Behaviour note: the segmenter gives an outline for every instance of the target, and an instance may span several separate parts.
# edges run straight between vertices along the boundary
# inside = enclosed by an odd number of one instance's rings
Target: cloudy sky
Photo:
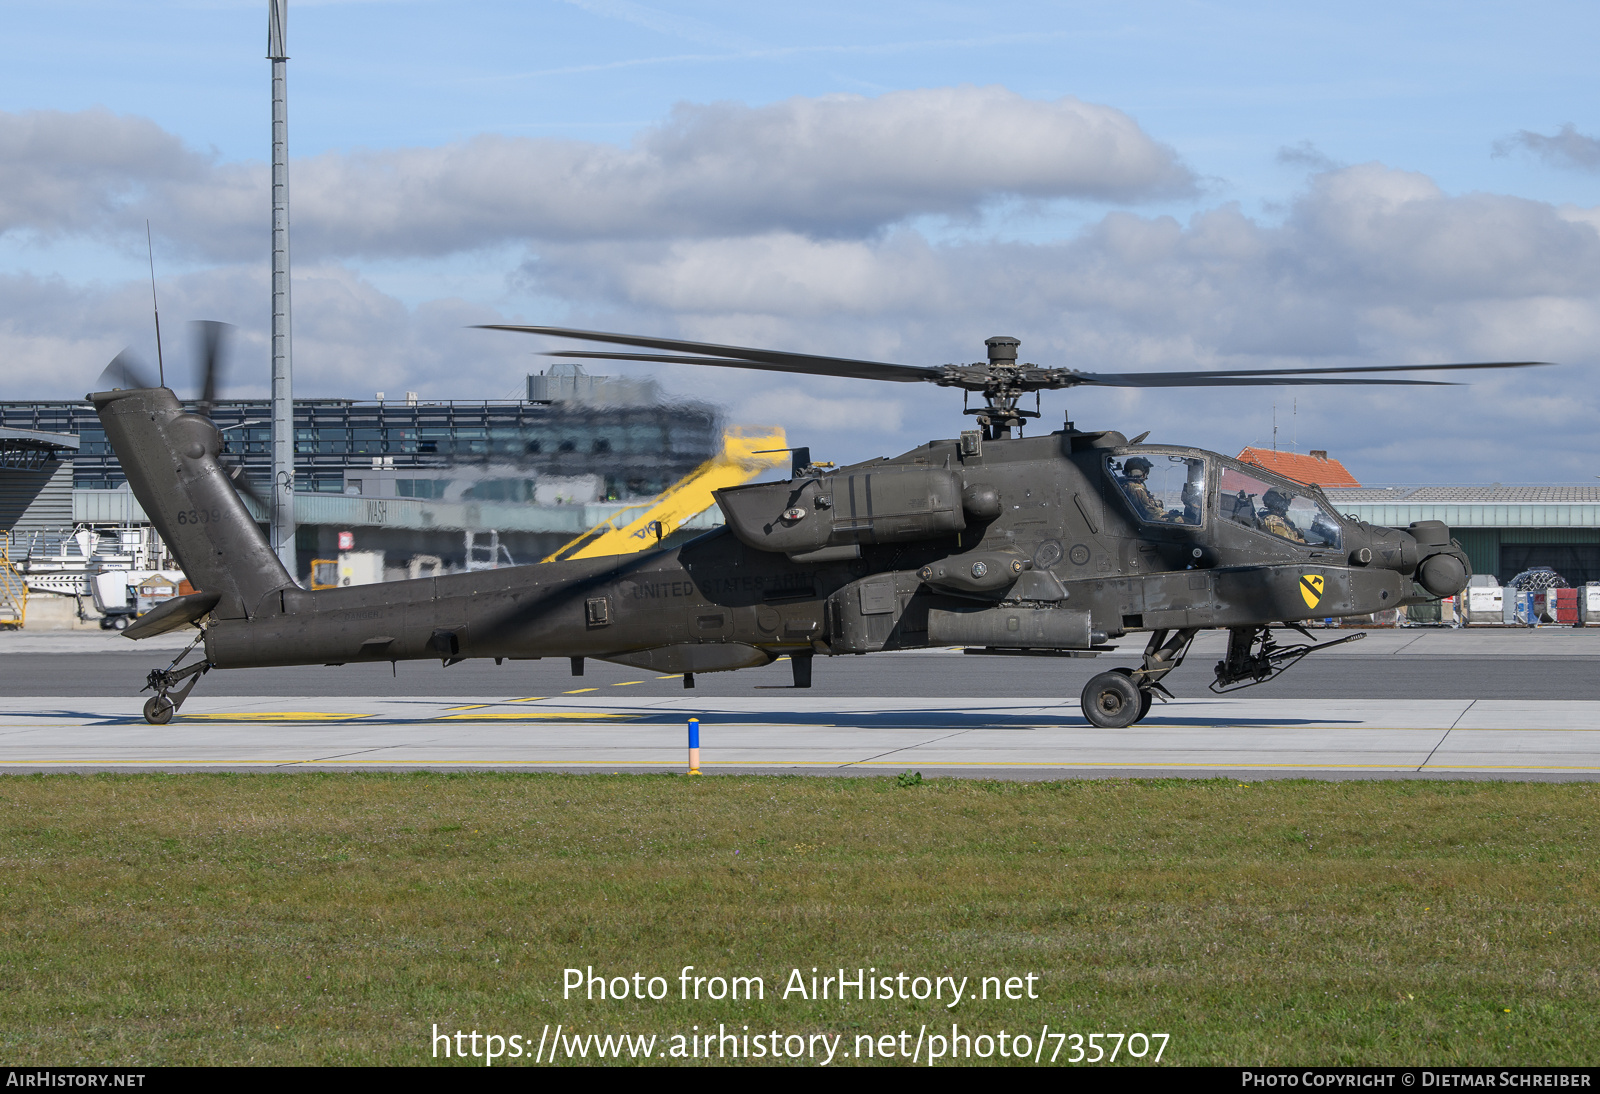
[[[1116,371],[1539,359],[1562,364],[1451,388],[1086,391],[1045,397],[1045,416],[1231,452],[1277,438],[1281,447],[1330,449],[1364,482],[1592,481],[1599,472],[1600,90],[1592,55],[1600,9],[1581,3],[1052,3],[816,2],[780,10],[719,0],[289,1],[296,392],[301,395],[496,398],[518,395],[544,341],[469,328],[484,321],[559,324],[932,365],[982,358],[984,337],[1011,333],[1034,363]],[[154,358],[144,224],[150,221],[165,330],[193,318],[225,319],[241,328],[232,391],[266,393],[269,89],[264,0],[0,2],[0,398],[77,398],[124,344]],[[852,460],[894,452],[961,427],[951,391],[681,366],[657,371],[670,390],[720,403],[733,421],[782,424],[821,458]]]

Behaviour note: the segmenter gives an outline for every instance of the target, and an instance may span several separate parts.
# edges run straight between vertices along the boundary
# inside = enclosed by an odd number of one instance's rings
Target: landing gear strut
[[[144,690],[152,690],[156,693],[144,703],[143,714],[148,723],[154,725],[167,725],[187,698],[197,682],[212,666],[208,660],[203,659],[181,669],[176,666],[203,640],[203,629],[201,634],[164,669],[156,669],[149,672]]]
[[[1093,724],[1102,728],[1125,728],[1147,717],[1156,697],[1165,702],[1173,697],[1161,683],[1162,678],[1181,664],[1196,634],[1196,629],[1167,630],[1161,629],[1152,632],[1144,654],[1142,667],[1137,669],[1120,668],[1096,675],[1088,682],[1080,698],[1083,715]]]

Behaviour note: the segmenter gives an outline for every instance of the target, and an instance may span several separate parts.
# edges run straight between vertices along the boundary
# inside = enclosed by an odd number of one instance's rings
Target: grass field
[[[939,780],[462,774],[209,775],[0,778],[4,998],[0,1018],[4,1063],[429,1063],[432,1026],[532,1037],[548,1023],[575,1032],[672,1035],[719,1024],[790,1034],[880,1035],[960,1024],[963,1032],[1169,1033],[1163,1063],[1591,1063],[1600,1051],[1600,933],[1595,866],[1600,789],[1585,783],[1094,781],[1040,784]],[[778,997],[793,968],[960,977],[1037,975],[1037,1000],[825,1001]],[[662,1002],[562,1000],[563,968],[588,966],[615,975],[661,975],[672,991]],[[678,1001],[683,965],[703,975],[763,975],[765,1001]]]

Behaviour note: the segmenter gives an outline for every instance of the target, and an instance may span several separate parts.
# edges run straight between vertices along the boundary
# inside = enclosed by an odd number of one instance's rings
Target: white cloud
[[[650,316],[690,316],[701,330],[710,317],[764,316],[806,329],[819,317],[922,322],[963,330],[978,316],[989,326],[1031,328],[1060,354],[1084,353],[1084,367],[1115,368],[1121,362],[1191,368],[1198,361],[1263,366],[1285,359],[1351,359],[1381,353],[1402,361],[1442,352],[1465,353],[1517,339],[1526,349],[1587,354],[1581,342],[1600,293],[1600,235],[1589,221],[1546,204],[1498,195],[1447,196],[1426,177],[1368,164],[1319,175],[1280,226],[1261,224],[1229,205],[1203,212],[1184,225],[1171,218],[1111,213],[1079,237],[1047,244],[976,243],[935,246],[908,230],[856,241],[817,240],[791,233],[657,243],[549,246],[523,271],[537,289]],[[1566,315],[1561,325],[1528,329],[1530,313]]]
[[[500,397],[516,390],[544,343],[465,327],[498,320],[554,322],[918,364],[981,359],[986,335],[1015,334],[1028,361],[1102,371],[1523,359],[1562,360],[1567,369],[1469,377],[1470,388],[1076,392],[1046,398],[1046,429],[1066,405],[1077,420],[1226,450],[1270,438],[1273,402],[1304,445],[1338,452],[1360,477],[1462,481],[1584,479],[1600,470],[1600,399],[1584,376],[1600,335],[1600,212],[1491,194],[1448,195],[1428,176],[1370,163],[1314,173],[1277,223],[1225,204],[1188,219],[1113,211],[1073,236],[1049,242],[932,241],[905,223],[910,213],[971,213],[992,196],[1142,196],[1188,185],[1188,173],[1123,114],[1069,100],[1040,104],[998,89],[953,88],[882,96],[686,108],[629,147],[485,137],[440,148],[324,156],[296,164],[295,354],[297,390],[306,395],[366,396],[378,389],[460,398]],[[145,121],[95,113],[1,116],[0,228],[49,235],[127,234],[148,207],[181,212],[195,252],[249,259],[162,281],[163,317],[227,319],[242,326],[236,391],[265,391],[264,168],[218,164]],[[717,401],[745,420],[780,423],[821,458],[846,460],[891,453],[960,428],[959,397],[949,390],[719,369],[660,368],[669,390]],[[10,398],[78,396],[126,340],[149,340],[148,285],[93,285],[16,275],[0,280],[0,370]],[[307,254],[439,254],[524,238],[535,256],[512,274],[511,290],[540,301],[535,315],[447,298],[408,308],[346,262]],[[1558,451],[1532,440],[1557,429],[1565,439]]]
[[[492,309],[458,300],[435,300],[411,310],[345,266],[308,264],[295,270],[293,364],[297,396],[370,398],[374,391],[418,390],[430,398],[491,397],[519,394],[532,360],[528,345],[492,338],[470,326],[501,318]],[[77,398],[90,389],[111,357],[131,342],[153,372],[157,361],[147,283],[135,282],[114,286],[80,286],[23,275],[0,277],[0,375],[9,399]],[[161,289],[167,384],[187,396],[193,388],[186,319],[220,319],[236,325],[224,390],[235,397],[262,397],[267,394],[269,277],[264,270],[234,265],[164,280]]]
[[[1319,447],[1347,451],[1366,474],[1389,480],[1419,474],[1456,481],[1587,477],[1600,452],[1588,423],[1600,416],[1600,399],[1580,377],[1600,336],[1600,232],[1588,216],[1499,194],[1446,195],[1427,177],[1368,163],[1315,176],[1280,225],[1262,224],[1228,205],[1198,214],[1188,223],[1114,212],[1077,237],[1047,244],[987,243],[933,245],[907,230],[864,241],[817,240],[791,233],[653,243],[548,247],[523,272],[542,293],[569,293],[587,325],[920,364],[980,359],[987,334],[1016,334],[1027,360],[1099,371],[1538,359],[1568,363],[1566,369],[1464,376],[1470,387],[1126,392],[1082,390],[1061,397],[1079,418],[1228,449],[1269,437],[1269,407],[1299,405],[1297,427]],[[903,447],[955,428],[954,395],[895,388],[907,426],[894,441]],[[1575,441],[1559,455],[1508,440],[1537,421],[1539,429],[1570,424]],[[746,372],[715,383],[740,400],[790,383]],[[888,429],[849,439],[842,425],[837,436],[857,457],[890,449]],[[867,384],[821,392],[870,405]],[[1440,440],[1463,431],[1476,438],[1470,447]]]
[[[495,246],[510,240],[663,239],[783,230],[819,237],[860,237],[919,214],[973,217],[992,200],[1007,198],[1135,201],[1190,192],[1194,180],[1173,154],[1121,111],[1072,99],[1033,101],[999,87],[966,86],[863,96],[796,98],[758,108],[732,103],[680,104],[664,124],[641,132],[632,146],[486,135],[439,147],[329,153],[290,164],[296,253],[324,257],[438,255]],[[0,114],[0,183],[11,196],[0,202],[0,232],[131,234],[150,216],[191,253],[213,259],[242,259],[260,252],[268,179],[264,164],[218,164],[145,120],[92,112]]]

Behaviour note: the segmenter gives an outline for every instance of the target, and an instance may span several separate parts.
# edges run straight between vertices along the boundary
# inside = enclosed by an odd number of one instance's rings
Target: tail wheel
[[[166,695],[156,695],[147,700],[143,709],[144,717],[149,724],[156,725],[164,725],[170,723],[175,710],[175,704]]]
[[[1126,670],[1115,670],[1096,675],[1088,682],[1080,698],[1084,716],[1093,724],[1102,728],[1125,728],[1138,721],[1149,708],[1150,699],[1139,690]]]

